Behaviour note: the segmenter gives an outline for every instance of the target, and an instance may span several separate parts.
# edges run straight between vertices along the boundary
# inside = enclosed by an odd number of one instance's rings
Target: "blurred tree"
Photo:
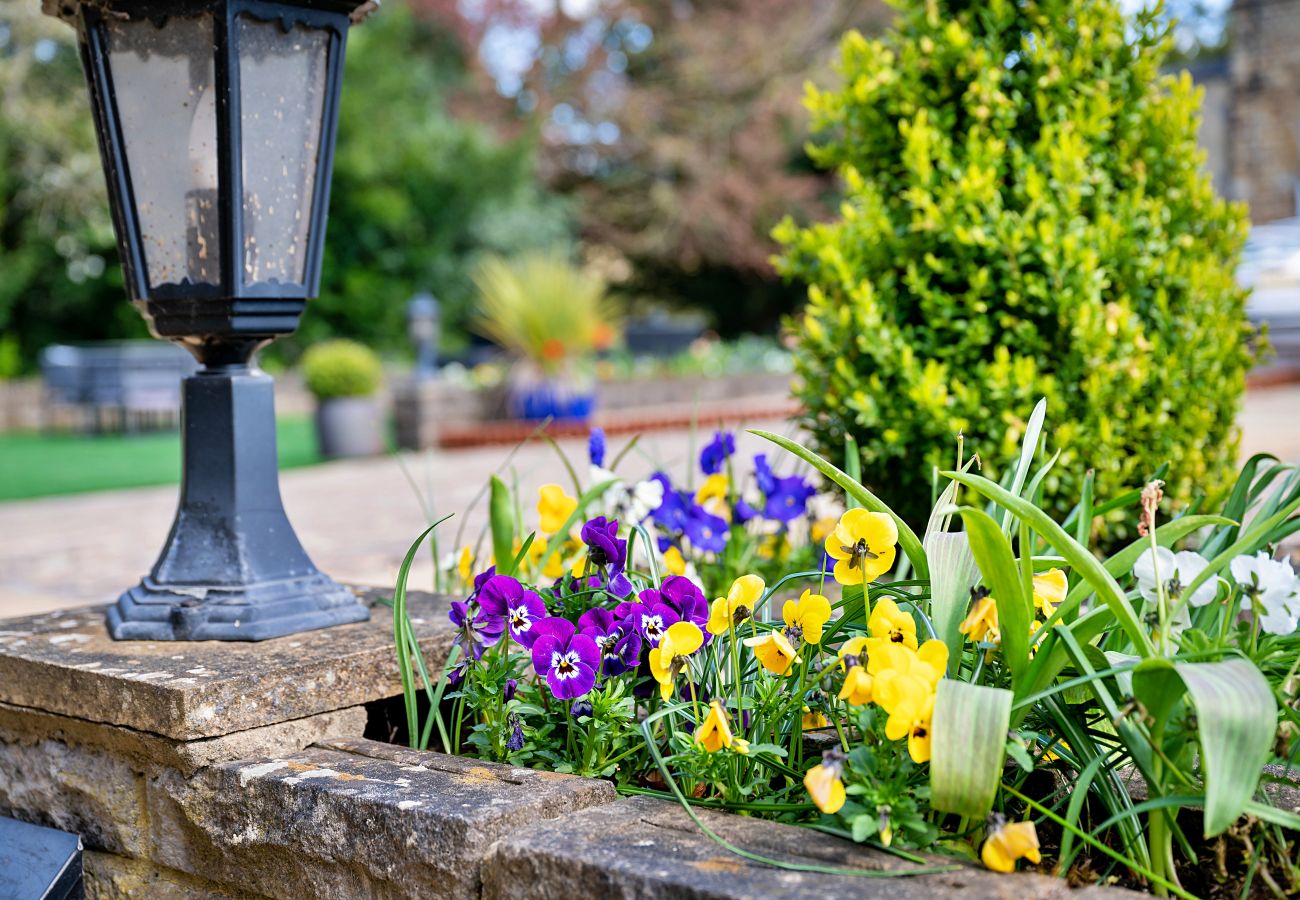
[[[809,163],[804,148],[808,128],[801,102],[805,81],[825,80],[839,35],[850,26],[877,32],[889,18],[883,0],[670,0],[477,0],[416,0],[420,9],[459,30],[497,93],[506,97],[514,112],[535,115],[542,121],[542,171],[550,185],[579,197],[583,237],[616,248],[633,263],[633,277],[623,291],[673,299],[708,310],[722,331],[770,330],[802,301],[797,291],[776,278],[768,260],[775,249],[768,232],[786,212],[803,221],[827,216],[825,201],[834,197],[834,179]]]
[[[145,324],[125,300],[90,109],[72,29],[42,14],[38,3],[6,3],[0,10],[0,273],[0,343],[7,347],[3,376],[34,367],[41,348],[54,341],[87,340],[144,335]]]

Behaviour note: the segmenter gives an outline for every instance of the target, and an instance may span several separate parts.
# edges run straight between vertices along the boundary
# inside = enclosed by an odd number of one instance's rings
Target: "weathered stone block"
[[[408,750],[364,740],[333,740],[298,754],[213,766],[188,779],[169,771],[148,780],[150,858],[163,865],[241,889],[279,898],[477,897],[480,885],[479,866],[496,840],[526,826],[615,798],[609,783]]]
[[[82,835],[85,846],[130,856],[141,856],[145,829],[142,804],[144,785],[139,772],[120,754],[71,746],[55,740],[8,742],[0,740],[0,814]]]
[[[942,874],[908,877],[859,877],[784,870],[750,861],[729,852],[697,829],[680,806],[642,797],[568,813],[561,820],[536,824],[510,833],[498,843],[482,868],[484,900],[512,900],[525,896],[626,898],[780,898],[938,900],[976,897],[1015,900],[1100,900],[1135,896],[1129,892],[1100,888],[1072,891],[1063,881],[1033,874],[1004,876],[966,865]],[[905,870],[913,865],[891,855],[810,830],[740,816],[706,812],[700,816],[717,834],[745,850],[791,863],[886,872]]]
[[[84,858],[86,895],[89,900],[190,900],[264,900],[259,895],[229,890],[190,875],[165,868],[146,861],[129,859],[105,853],[86,851]]]
[[[391,611],[376,601],[392,591],[357,590],[373,606],[372,620],[255,643],[225,642],[115,642],[107,636],[103,607],[97,606],[0,621],[0,702],[161,735],[181,742],[213,737],[354,706],[402,692],[393,650]],[[431,666],[440,666],[449,649],[453,630],[446,617],[447,599],[412,592],[409,606]]]

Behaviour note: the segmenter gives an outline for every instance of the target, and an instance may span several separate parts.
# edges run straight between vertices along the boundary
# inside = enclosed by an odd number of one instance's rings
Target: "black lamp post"
[[[407,306],[407,317],[408,335],[416,350],[416,359],[414,373],[416,380],[428,380],[436,377],[438,373],[437,356],[437,346],[440,334],[440,307],[436,298],[430,293],[419,293],[409,300]]]
[[[150,574],[120,597],[108,614],[110,633],[117,639],[176,640],[257,640],[369,618],[365,605],[311,564],[285,515],[278,488],[272,380],[252,365],[258,349],[295,329],[307,300],[317,294],[347,28],[377,4],[351,0],[44,0],[44,10],[73,24],[78,32],[128,291],[156,337],[177,342],[192,352],[203,368],[183,382],[183,470],[179,507],[168,541]]]

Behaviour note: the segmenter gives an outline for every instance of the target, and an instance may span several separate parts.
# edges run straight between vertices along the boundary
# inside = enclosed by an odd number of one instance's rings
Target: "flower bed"
[[[459,635],[441,678],[425,666],[404,608],[406,572],[425,535],[411,547],[393,598],[399,663],[406,691],[406,740],[501,762],[610,779],[624,795],[648,794],[811,827],[879,846],[920,863],[919,851],[945,853],[1009,872],[1021,861],[1077,882],[1104,880],[1188,897],[1208,893],[1216,877],[1242,891],[1254,884],[1296,889],[1296,812],[1274,807],[1260,787],[1262,765],[1287,762],[1294,741],[1300,584],[1289,564],[1271,559],[1267,549],[1300,526],[1300,475],[1272,460],[1251,459],[1223,511],[1163,510],[1159,479],[1105,502],[1086,492],[1066,520],[1055,523],[1039,506],[1054,460],[1037,460],[1044,410],[1032,416],[1019,466],[998,484],[963,465],[941,475],[943,490],[921,537],[856,479],[784,438],[742,474],[730,434],[717,433],[700,454],[700,471],[675,482],[663,471],[637,483],[618,477],[621,457],[606,465],[603,435],[593,434],[589,475],[567,488],[553,483],[540,491],[536,528],[523,528],[522,500],[493,479],[489,535],[448,562],[463,592],[450,613]],[[1089,550],[1094,519],[1129,509],[1144,536],[1103,560]],[[1132,798],[1122,773],[1141,774],[1147,799]],[[831,734],[826,750],[810,751],[805,731]],[[811,468],[830,488],[822,493],[790,463]]]

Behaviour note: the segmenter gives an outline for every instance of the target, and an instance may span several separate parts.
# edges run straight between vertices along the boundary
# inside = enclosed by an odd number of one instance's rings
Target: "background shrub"
[[[382,379],[382,365],[377,355],[366,346],[350,340],[330,340],[312,346],[304,353],[301,361],[304,378],[308,389],[319,399],[370,395],[378,389]]]
[[[1140,483],[1162,462],[1171,461],[1170,495],[1219,494],[1234,466],[1238,437],[1234,422],[1252,357],[1242,291],[1232,280],[1246,229],[1243,207],[1216,198],[1195,143],[1199,97],[1188,76],[1159,73],[1169,43],[1164,27],[1149,13],[1127,22],[1115,2],[903,2],[895,28],[878,41],[850,32],[841,43],[840,87],[810,91],[807,104],[824,143],[812,150],[819,165],[836,168],[847,189],[838,220],[801,229],[788,219],[775,232],[785,251],[778,268],[810,285],[807,311],[792,324],[800,339],[796,360],[808,427],[830,459],[842,458],[845,434],[854,434],[861,448],[864,477],[913,523],[924,517],[930,498],[932,465],[951,465],[959,430],[996,478],[1008,465],[1037,397],[1049,398],[1049,449],[1063,451],[1046,488],[1059,511],[1074,505],[1085,470],[1096,469],[1100,497]]]

